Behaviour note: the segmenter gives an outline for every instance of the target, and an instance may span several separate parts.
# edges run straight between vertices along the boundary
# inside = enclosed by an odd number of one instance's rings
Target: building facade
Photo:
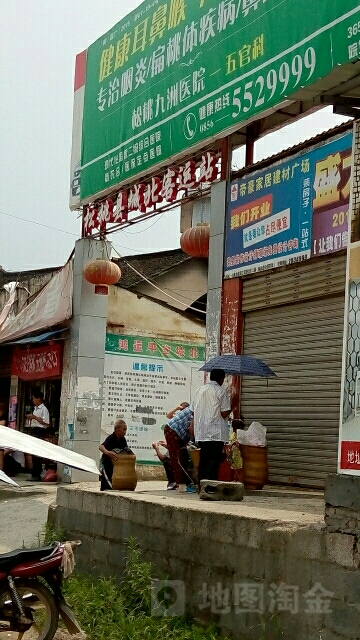
[[[19,314],[11,312],[0,333],[2,361],[1,380],[2,400],[9,405],[9,426],[23,430],[26,426],[25,414],[31,409],[31,390],[33,386],[41,387],[50,411],[51,423],[60,445],[98,460],[98,445],[113,429],[114,421],[120,416],[127,420],[129,441],[140,463],[147,465],[157,464],[151,442],[162,437],[162,428],[168,411],[182,401],[190,399],[193,391],[202,381],[203,377],[198,370],[204,360],[205,312],[191,312],[191,305],[206,292],[206,264],[189,258],[179,250],[125,259],[121,262],[123,277],[118,284],[110,287],[108,296],[95,296],[93,286],[82,277],[82,264],[88,260],[88,240],[80,240],[76,248],[74,259],[63,269],[23,275],[33,294]],[[56,316],[41,325],[42,308],[51,306],[54,279],[68,284],[67,294],[73,303],[63,317]],[[63,467],[62,472],[65,481],[87,479],[85,474]],[[3,310],[9,302],[10,294],[4,291]],[[191,261],[195,272],[191,278]],[[64,287],[61,295],[54,299],[64,298]],[[142,289],[143,277],[148,281]],[[96,250],[102,251],[99,241]]]
[[[210,247],[209,268],[223,260],[223,281],[208,294],[207,339],[207,356],[217,353],[242,353],[263,359],[278,376],[268,380],[244,376],[241,380],[233,378],[233,394],[239,396],[239,410],[248,425],[255,419],[267,427],[269,475],[270,482],[323,488],[327,474],[336,472],[337,466],[342,371],[349,202],[351,189],[352,127],[350,123],[232,176],[231,182],[223,187],[224,200],[223,243],[217,242],[218,233]]]

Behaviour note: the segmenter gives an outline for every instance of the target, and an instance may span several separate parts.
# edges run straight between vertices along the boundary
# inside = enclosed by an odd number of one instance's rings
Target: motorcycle
[[[62,593],[62,566],[66,565],[66,572],[68,576],[71,572],[73,567],[73,560],[72,550],[78,543],[61,543],[57,542],[52,545],[29,549],[18,549],[8,553],[0,554],[0,639],[13,640],[52,640],[57,629],[60,615],[69,634],[81,633],[81,629]],[[70,558],[70,562],[64,562]]]

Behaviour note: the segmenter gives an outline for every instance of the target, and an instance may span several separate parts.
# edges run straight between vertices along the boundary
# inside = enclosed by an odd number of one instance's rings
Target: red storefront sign
[[[129,212],[138,211],[144,215],[150,207],[151,209],[161,203],[171,203],[177,200],[179,191],[193,189],[203,183],[210,183],[217,179],[219,171],[218,166],[219,159],[218,155],[210,151],[205,151],[198,166],[193,160],[188,160],[182,167],[168,167],[162,177],[152,177],[149,183],[136,183],[130,188],[120,190],[115,198],[109,197],[99,204],[93,203],[87,206],[83,219],[85,235],[91,235],[92,230],[103,229],[109,224],[127,222]]]
[[[360,441],[342,441],[341,446],[340,469],[343,470],[360,470]]]
[[[11,375],[17,376],[23,380],[35,380],[52,377],[60,377],[62,370],[62,344],[56,343],[57,344],[33,348],[25,349],[15,349],[13,353],[11,371]]]

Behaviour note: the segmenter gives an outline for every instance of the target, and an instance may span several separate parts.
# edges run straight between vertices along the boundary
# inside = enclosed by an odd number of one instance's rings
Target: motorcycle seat
[[[0,571],[6,572],[12,567],[17,564],[39,560],[53,553],[56,548],[52,545],[31,549],[16,549],[10,552],[0,554]]]

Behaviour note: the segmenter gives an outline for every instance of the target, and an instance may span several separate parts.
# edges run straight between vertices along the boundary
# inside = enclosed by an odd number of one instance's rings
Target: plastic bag
[[[57,482],[57,473],[56,471],[52,469],[48,469],[45,473],[43,479],[44,482]]]
[[[266,428],[261,423],[257,422],[252,422],[247,430],[243,430],[241,429],[237,430],[237,438],[239,443],[244,445],[264,447],[266,446]]]

